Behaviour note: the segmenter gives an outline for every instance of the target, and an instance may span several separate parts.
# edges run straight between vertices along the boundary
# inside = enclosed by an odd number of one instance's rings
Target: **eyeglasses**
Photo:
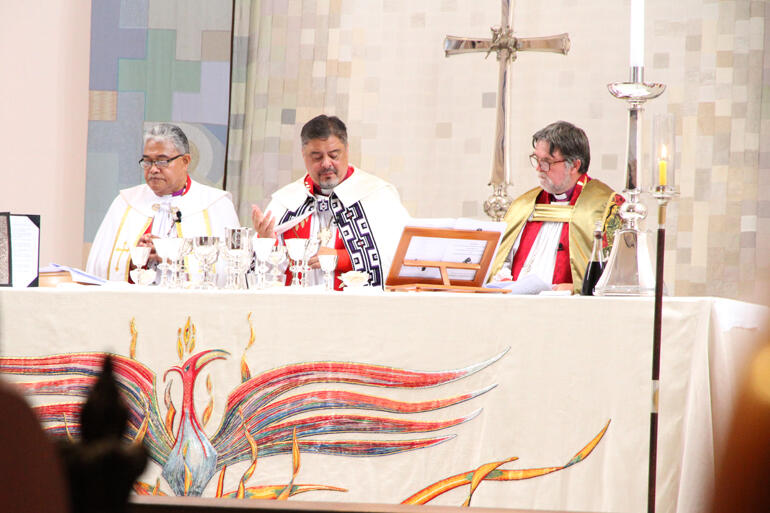
[[[177,156],[163,160],[156,160],[140,159],[139,163],[142,168],[146,170],[150,169],[154,165],[160,169],[167,168],[170,163],[176,159],[184,155],[185,154],[179,154]]]
[[[529,156],[530,162],[533,168],[537,169],[539,164],[541,170],[544,172],[548,172],[551,166],[566,161],[566,159],[551,162],[544,160],[539,160],[534,153]]]

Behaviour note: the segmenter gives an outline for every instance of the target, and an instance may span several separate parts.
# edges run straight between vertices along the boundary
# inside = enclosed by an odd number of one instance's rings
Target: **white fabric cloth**
[[[546,476],[520,481],[483,481],[473,495],[473,507],[640,513],[646,512],[650,393],[651,329],[654,313],[652,297],[510,297],[493,294],[351,292],[327,293],[311,289],[275,289],[251,292],[210,291],[182,292],[126,286],[124,290],[74,285],[70,290],[38,288],[16,289],[0,288],[0,353],[11,358],[110,350],[126,358],[131,354],[130,321],[138,334],[134,360],[152,370],[156,379],[154,392],[161,419],[165,417],[163,374],[178,363],[177,332],[189,317],[199,333],[194,352],[224,349],[231,355],[210,365],[214,409],[205,431],[210,438],[218,429],[230,394],[242,386],[242,362],[246,361],[253,380],[295,363],[327,361],[370,364],[433,372],[469,367],[508,350],[499,360],[475,374],[437,387],[366,387],[353,383],[308,383],[270,400],[283,402],[290,394],[338,390],[409,402],[432,401],[495,387],[469,400],[435,411],[416,414],[359,410],[357,414],[407,420],[435,421],[470,416],[467,422],[438,431],[414,433],[408,438],[453,437],[435,446],[388,456],[344,457],[303,452],[297,482],[341,487],[345,492],[316,491],[305,494],[308,499],[323,501],[398,503],[432,483],[516,455],[520,460],[503,465],[502,469],[526,469],[564,465],[611,419],[610,427],[592,454],[570,468]],[[694,513],[704,511],[714,477],[714,459],[728,423],[733,398],[746,359],[761,341],[757,327],[768,321],[768,308],[711,298],[668,298],[664,299],[660,397],[657,509],[659,513]],[[248,486],[274,485],[276,475],[291,476],[291,455],[262,455]],[[224,491],[234,491],[252,460],[246,459],[227,467]],[[432,505],[457,506],[466,500],[468,485],[433,500]],[[203,372],[194,386],[198,419],[212,396],[205,390]],[[375,431],[364,434],[344,434],[338,438],[380,440],[407,436]],[[154,485],[162,467],[151,462],[142,481]],[[173,402],[179,411],[182,394],[179,378],[174,376]],[[256,346],[244,351],[252,325],[259,339]],[[214,497],[219,474],[214,475],[204,496]],[[34,376],[19,374],[1,378],[29,382]],[[74,400],[38,396],[39,404]],[[37,380],[58,380],[67,376],[37,376]],[[168,484],[161,478],[161,492],[170,493]],[[309,325],[328,328],[309,331]],[[309,433],[302,440],[318,438]]]
[[[518,279],[531,275],[535,275],[548,285],[552,284],[557,252],[564,223],[555,222],[543,222],[519,274]],[[514,244],[504,264],[504,268],[511,270],[513,258],[519,247],[524,230],[522,230]],[[554,201],[553,204],[568,204],[568,201]]]
[[[152,221],[152,234],[166,237],[175,228],[172,219],[174,208],[182,213],[181,227],[177,227],[177,236],[190,237],[206,235],[223,237],[225,227],[239,227],[240,223],[232,202],[230,193],[192,181],[190,187],[184,195],[159,197],[145,184],[122,190],[113,202],[103,220],[93,242],[86,267],[87,272],[110,280],[127,281],[130,259],[128,248],[133,247]]]
[[[401,204],[399,195],[395,187],[387,182],[354,166],[354,173],[334,188],[333,193],[346,209],[356,203],[360,203],[369,224],[368,228],[374,237],[382,271],[383,284],[387,276],[392,260],[403,230],[410,217],[405,207]],[[316,202],[317,209],[317,199],[307,190],[304,177],[276,191],[267,207],[266,212],[271,212],[279,222],[288,211],[297,211],[311,196]],[[314,213],[310,218],[310,236],[315,238],[320,228],[319,216]],[[314,279],[320,279],[321,273],[314,273]],[[321,217],[322,222],[328,222],[327,218]],[[336,239],[332,238],[331,246]],[[357,269],[354,260],[353,267]]]

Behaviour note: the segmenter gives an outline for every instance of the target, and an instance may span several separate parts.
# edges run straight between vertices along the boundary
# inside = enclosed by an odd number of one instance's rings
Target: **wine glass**
[[[225,228],[225,251],[228,258],[228,277],[226,287],[228,289],[246,289],[245,274],[250,264],[251,248],[250,242],[252,229],[245,227],[237,228]]]
[[[162,262],[158,267],[162,269],[161,281],[160,285],[169,288],[174,287],[178,285],[178,277],[176,274],[178,262],[182,257],[182,252],[184,245],[184,239],[178,238],[155,238],[153,241],[156,251]],[[167,259],[171,264],[166,263]]]
[[[203,278],[200,284],[197,288],[202,289],[211,289],[216,287],[212,270],[213,266],[216,261],[219,254],[219,237],[207,236],[199,236],[193,238],[193,253],[200,264],[203,274]]]
[[[193,238],[187,237],[182,239],[181,247],[175,263],[175,273],[176,281],[175,283],[177,287],[186,287],[189,280],[189,270],[187,258],[192,252],[194,248],[193,243]]]
[[[270,286],[285,286],[285,275],[282,266],[286,259],[286,247],[282,245],[278,245],[273,247],[268,256],[267,261],[272,265]]]
[[[131,260],[135,267],[135,269],[130,270],[130,275],[134,283],[138,285],[146,285],[149,280],[149,274],[155,272],[144,268],[146,265],[152,248],[149,246],[134,246],[129,249]]]
[[[303,270],[309,239],[303,238],[292,238],[285,240],[285,242],[288,254],[292,261],[291,271],[293,276],[292,280],[291,287],[301,287],[306,280],[306,273],[302,272]]]
[[[146,265],[152,248],[149,246],[134,246],[129,249],[131,260],[134,265],[138,268],[142,268]]]
[[[274,238],[264,238],[254,235],[252,239],[252,244],[255,254],[257,262],[256,270],[257,276],[257,282],[256,286],[259,290],[265,288],[266,276],[268,268],[267,264],[269,255],[275,245],[276,239]]]
[[[160,261],[158,268],[161,274],[159,286],[168,288],[170,283],[169,272],[170,267],[168,263],[172,252],[172,248],[168,242],[171,239],[165,238],[153,238],[153,244]]]
[[[302,276],[302,285],[306,287],[310,285],[313,280],[314,274],[311,270],[308,262],[312,257],[316,255],[321,245],[321,241],[317,238],[310,238],[305,250],[304,257],[300,271]]]
[[[319,254],[318,258],[321,269],[324,274],[324,290],[329,291],[334,290],[334,273],[337,263],[337,253],[332,254]]]

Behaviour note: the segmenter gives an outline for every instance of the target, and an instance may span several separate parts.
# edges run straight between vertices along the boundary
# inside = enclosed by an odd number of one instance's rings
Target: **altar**
[[[131,437],[143,430],[153,458],[136,491],[177,495],[268,497],[287,489],[291,500],[460,505],[471,495],[471,506],[588,511],[646,511],[653,299],[641,298],[470,295],[446,293],[324,293],[312,290],[203,292],[75,287],[52,289],[0,290],[0,373],[9,380],[28,383],[26,390],[53,432],[74,429],[72,417],[63,422],[61,405],[82,400],[66,380],[88,374],[89,353],[116,353],[118,376],[134,392]],[[657,503],[659,512],[702,512],[719,462],[718,446],[726,434],[740,371],[769,315],[766,307],[715,298],[664,298]],[[188,439],[182,473],[172,464],[188,385],[202,445],[214,449],[216,460],[201,460]]]

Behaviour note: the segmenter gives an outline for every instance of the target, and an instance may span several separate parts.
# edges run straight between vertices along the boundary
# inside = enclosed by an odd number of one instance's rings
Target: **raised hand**
[[[276,238],[276,235],[274,230],[276,221],[271,212],[263,213],[257,205],[252,204],[252,216],[253,226],[259,237]]]

